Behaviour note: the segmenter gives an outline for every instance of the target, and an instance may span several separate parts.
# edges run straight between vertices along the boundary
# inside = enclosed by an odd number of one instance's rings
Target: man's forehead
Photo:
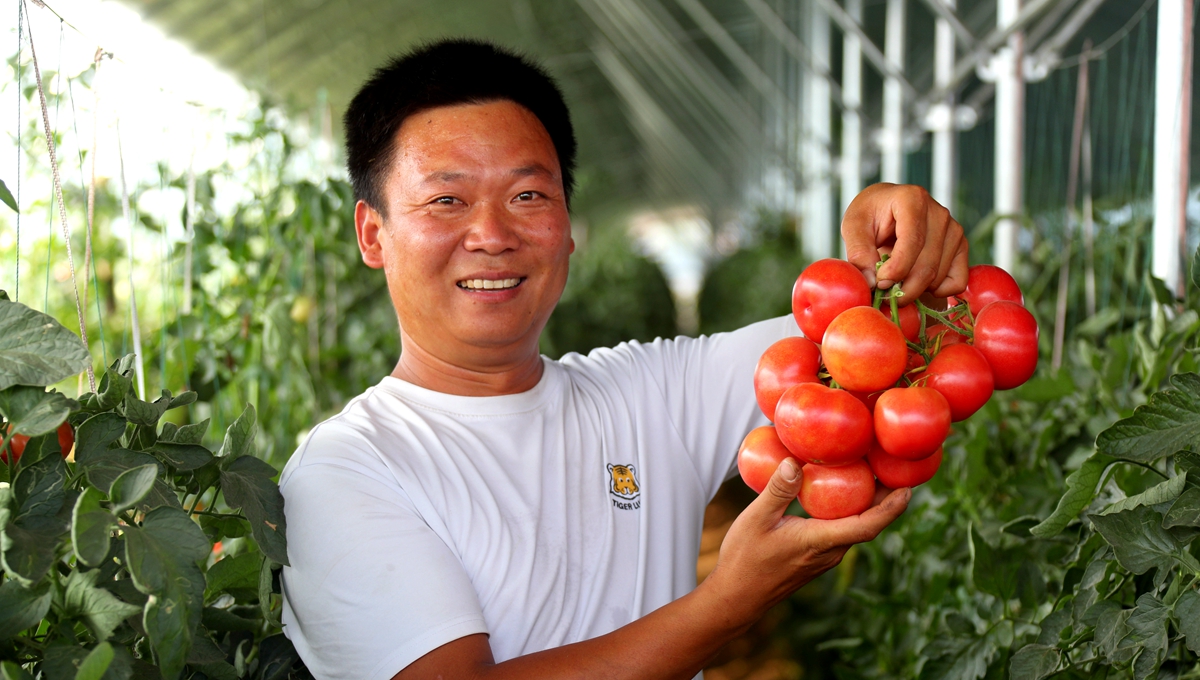
[[[428,173],[422,179],[421,184],[448,184],[463,181],[469,181],[478,178],[478,173],[468,170],[439,169]],[[528,177],[542,177],[550,179],[557,178],[557,173],[543,164],[534,162],[509,169],[505,174],[512,179],[518,179]]]

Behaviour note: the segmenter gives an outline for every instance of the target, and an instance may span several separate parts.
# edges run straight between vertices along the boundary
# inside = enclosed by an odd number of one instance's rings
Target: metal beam
[[[881,74],[887,77],[896,79],[909,97],[915,99],[918,95],[916,88],[905,78],[902,69],[896,68],[867,35],[859,23],[853,20],[847,12],[842,7],[832,0],[815,0],[839,26],[847,36],[854,35],[858,39],[862,51]]]
[[[955,110],[956,96],[949,93],[943,101],[935,105],[931,112],[935,112],[932,139],[931,170],[931,194],[934,199],[954,213],[954,208],[956,169],[956,119]],[[934,80],[937,87],[945,86],[953,75],[956,54],[954,29],[945,18],[938,18],[935,22],[934,53]]]
[[[840,180],[841,200],[840,207],[844,212],[862,188],[862,123],[859,111],[862,99],[862,58],[859,38],[854,34],[845,34],[843,41],[843,66],[842,83],[845,100],[850,105],[842,110],[842,130]],[[861,22],[863,0],[846,0],[846,12],[857,22]]]
[[[764,0],[743,0],[767,30],[801,66],[810,72],[825,78],[829,81],[832,98],[843,108],[848,108],[841,89],[834,80],[828,68],[823,68],[804,45],[787,26],[784,20],[769,7]]]
[[[938,17],[949,25],[962,43],[967,51],[973,51],[977,46],[978,40],[960,19],[955,11],[956,3],[952,0],[924,0],[925,4],[931,8]]]
[[[834,210],[831,177],[832,172],[831,153],[831,114],[830,79],[809,72],[805,80],[807,85],[804,100],[806,110],[804,144],[804,183],[805,189],[803,233],[803,247],[808,257],[813,260],[835,256],[834,226],[832,222]],[[831,54],[830,18],[823,9],[814,3],[807,6],[807,30],[813,55],[818,65],[827,72],[830,68]]]
[[[904,91],[897,78],[889,76],[885,79],[883,98],[883,126],[881,142],[881,178],[883,182],[899,183],[903,182],[904,140]],[[886,11],[885,46],[887,57],[895,70],[902,71],[904,66],[905,48],[906,0],[887,0]]]
[[[698,0],[676,0],[677,4],[688,14],[747,80],[765,98],[777,104],[787,99],[786,95],[780,90],[778,86],[738,44],[725,29],[701,4]]]
[[[1024,54],[1023,36],[1019,30],[1011,30],[1021,19],[1030,15],[1020,9],[1021,0],[997,0],[997,30],[1008,34],[1007,44],[999,50],[993,62],[996,82],[995,135],[994,211],[1003,217],[997,222],[994,233],[993,263],[1011,273],[1016,266],[1017,239],[1020,223],[1015,217],[1023,211],[1024,83],[1022,69]]]
[[[1185,280],[1183,258],[1186,246],[1187,224],[1186,209],[1189,169],[1188,153],[1191,121],[1193,0],[1159,0],[1155,86],[1154,175],[1153,275],[1164,281],[1169,289],[1182,296]]]

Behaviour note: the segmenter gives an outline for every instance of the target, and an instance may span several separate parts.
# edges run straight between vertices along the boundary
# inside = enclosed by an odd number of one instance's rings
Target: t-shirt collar
[[[538,409],[554,391],[561,379],[558,363],[543,356],[543,373],[538,383],[532,388],[524,392],[506,395],[481,397],[456,395],[434,391],[392,376],[385,376],[378,385],[379,390],[398,397],[412,405],[467,416],[491,416],[517,414]]]

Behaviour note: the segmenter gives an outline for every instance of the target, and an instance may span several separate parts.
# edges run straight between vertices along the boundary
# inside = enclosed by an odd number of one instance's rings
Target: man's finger
[[[961,294],[965,290],[968,279],[969,267],[969,247],[968,240],[964,237],[960,242],[959,247],[947,276],[933,292],[937,297],[944,297]]]
[[[852,205],[845,214],[841,228],[843,239],[846,249],[846,259],[863,273],[871,287],[875,286],[875,266],[880,258],[876,241],[876,231],[873,216]]]
[[[795,459],[789,457],[780,463],[767,485],[757,499],[748,506],[745,512],[767,526],[776,523],[793,500],[797,498],[801,483],[802,474],[800,466]]]
[[[948,213],[934,204],[927,209],[924,246],[910,270],[903,280],[901,288],[905,295],[902,300],[906,302],[914,299],[938,282],[937,278],[943,255],[948,227]]]
[[[804,530],[815,545],[829,547],[850,545],[872,540],[884,529],[904,512],[911,497],[911,490],[906,487],[892,491],[881,503],[870,508],[859,515],[835,520],[811,520],[805,523]]]
[[[942,234],[929,234],[927,227],[927,204],[923,201],[914,200],[910,197],[907,201],[897,197],[891,201],[890,210],[894,222],[895,244],[890,259],[878,270],[879,287],[889,287],[892,283],[906,280],[924,250],[929,237],[934,236],[940,246]],[[924,191],[914,186],[913,191]]]
[[[930,285],[931,289],[935,289],[940,286],[948,275],[960,248],[960,242],[965,238],[963,230],[960,224],[950,216],[948,211],[942,209],[939,216],[946,224],[945,233],[941,253],[941,259],[937,274]]]

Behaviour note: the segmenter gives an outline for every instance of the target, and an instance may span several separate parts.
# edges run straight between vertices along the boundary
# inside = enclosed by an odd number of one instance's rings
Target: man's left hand
[[[934,200],[923,187],[880,183],[864,189],[847,208],[840,228],[847,251],[847,260],[860,269],[870,284],[886,289],[899,282],[903,293],[902,304],[915,299],[926,291],[939,298],[961,293],[966,286],[968,273],[968,246],[962,226],[950,216],[949,211]],[[890,252],[890,258],[875,272],[882,252]]]

